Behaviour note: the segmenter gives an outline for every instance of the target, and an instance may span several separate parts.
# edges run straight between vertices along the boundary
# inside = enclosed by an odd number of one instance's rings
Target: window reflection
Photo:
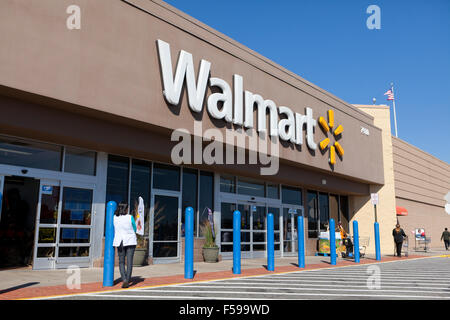
[[[61,171],[62,147],[50,144],[38,142],[12,137],[0,136],[0,163],[10,165],[35,168],[58,171]]]
[[[63,203],[61,219],[61,224],[67,224],[90,225],[91,223],[91,215],[92,203],[93,191],[88,189],[84,189],[68,187],[64,187],[63,192]]]

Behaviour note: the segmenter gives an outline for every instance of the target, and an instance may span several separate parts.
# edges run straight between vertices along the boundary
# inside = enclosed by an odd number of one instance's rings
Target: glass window
[[[327,228],[329,224],[329,203],[328,194],[324,193],[319,193],[319,211],[320,227],[320,231],[327,231]]]
[[[221,205],[221,228],[224,229],[233,229],[233,214],[236,209],[236,205],[235,204],[222,202]],[[222,242],[228,242],[232,241],[232,237],[228,237],[225,241],[222,237]]]
[[[278,208],[269,207],[268,209],[268,213],[272,213],[274,218],[274,231],[278,231],[280,226],[280,209]]]
[[[130,211],[136,219],[139,202],[139,197],[142,197],[144,204],[144,236],[148,236],[149,232],[149,219],[150,199],[151,177],[151,162],[141,160],[133,159],[132,162],[131,172],[130,195]],[[139,237],[141,235],[136,235]]]
[[[115,201],[117,204],[123,201],[128,203],[128,192],[129,170],[129,158],[111,155],[109,155],[108,160],[107,179],[106,198],[106,202]]]
[[[252,196],[265,197],[265,184],[263,183],[250,181],[245,179],[238,178],[238,188],[237,193],[240,194],[248,195]]]
[[[153,188],[177,191],[181,190],[180,189],[180,168],[175,166],[154,163],[153,180]]]
[[[313,191],[308,191],[307,194],[307,203],[308,225],[308,237],[311,238],[317,238],[318,236],[318,218],[317,197],[317,192]]]
[[[88,189],[83,189],[67,187],[64,187],[63,192],[63,202],[61,218],[61,223],[66,224],[91,225],[91,215],[93,191]]]
[[[10,165],[35,168],[58,171],[61,171],[62,147],[50,144],[31,141],[10,137],[0,136],[0,163]]]
[[[198,171],[194,169],[189,169],[183,168],[183,177],[182,200],[182,214],[181,218],[182,222],[181,232],[181,236],[184,237],[185,233],[184,222],[185,224],[185,211],[188,206],[192,207],[194,211],[194,236],[198,236],[197,233],[197,216],[198,212],[197,205],[198,175]]]
[[[81,174],[91,175],[95,175],[96,165],[96,152],[77,148],[70,147],[66,147],[65,151],[64,170],[66,172]]]
[[[282,202],[288,204],[298,205],[302,205],[302,191],[300,188],[296,188],[284,186],[282,186]]]
[[[41,227],[39,228],[38,241],[40,243],[56,243],[56,228],[50,227]]]
[[[244,204],[238,204],[238,210],[240,211],[241,215],[241,230],[250,230],[250,217],[252,213],[252,209],[255,210],[256,208],[256,206]]]
[[[51,186],[43,185],[42,188],[41,200],[40,219],[40,224],[57,224],[60,189],[60,186]]]
[[[154,241],[178,241],[178,198],[176,197],[159,195],[155,195],[154,198],[155,203],[154,214]]]
[[[60,237],[59,242],[62,243],[89,243],[90,233],[90,228],[61,228],[60,231]]]
[[[340,196],[340,219],[343,227],[346,232],[349,232],[349,216],[348,197],[346,196]]]
[[[235,176],[221,175],[220,180],[220,192],[236,193],[235,192]]]
[[[329,204],[330,206],[329,210],[330,214],[330,218],[334,219],[335,223],[335,227],[337,228],[339,220],[340,222],[339,213],[339,196],[337,195],[330,195],[329,198]]]
[[[200,171],[200,186],[199,209],[199,221],[200,225],[204,223],[208,219],[208,215],[209,209],[214,213],[214,177],[213,173],[202,171]],[[200,236],[204,236],[201,233]]]
[[[58,252],[58,256],[61,257],[88,257],[89,255],[89,247],[85,247],[87,246],[83,247],[59,247]]]
[[[275,199],[279,199],[279,185],[269,184],[267,186],[267,197],[270,198]]]
[[[162,242],[157,243],[153,243],[153,257],[157,258],[161,258],[176,257],[177,253],[178,243],[172,242]]]
[[[37,250],[37,258],[46,258],[55,257],[55,247],[38,247]]]

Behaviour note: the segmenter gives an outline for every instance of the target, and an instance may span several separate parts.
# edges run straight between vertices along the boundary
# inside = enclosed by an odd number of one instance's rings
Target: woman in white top
[[[119,259],[119,268],[122,280],[123,281],[122,288],[127,288],[131,279],[133,260],[134,253],[137,243],[136,234],[136,226],[135,221],[132,215],[128,214],[128,205],[125,203],[120,203],[117,208],[114,218],[114,237],[113,246],[117,248]],[[127,270],[125,270],[125,255],[127,262]]]

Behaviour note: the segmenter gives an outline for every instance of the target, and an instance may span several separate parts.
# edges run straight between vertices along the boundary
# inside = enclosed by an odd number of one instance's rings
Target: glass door
[[[58,268],[66,267],[73,264],[83,267],[90,265],[92,224],[93,212],[93,201],[95,185],[79,184],[64,182],[62,184],[62,196],[60,214],[58,218],[57,249],[55,267]]]
[[[298,250],[298,231],[297,218],[299,214],[303,215],[303,208],[299,206],[284,206],[283,209],[283,256],[295,255]]]
[[[61,198],[59,181],[40,180],[38,207],[37,209],[35,241],[33,265],[33,269],[51,269],[55,267],[57,243],[58,218],[60,214],[60,206]]]
[[[91,227],[93,198],[93,194],[95,187],[93,185],[66,183],[61,183],[57,181],[41,180],[40,185],[36,229],[33,269],[45,269],[62,268],[74,264],[82,267],[90,265]]]
[[[268,213],[272,213],[274,217],[274,246],[275,254],[280,254],[281,250],[281,240],[280,242],[281,237],[280,224],[281,226],[280,218],[282,218],[280,215],[280,208],[278,207],[271,207],[269,206],[267,210]]]
[[[0,224],[1,222],[1,218],[3,202],[4,188],[4,175],[0,175]]]
[[[180,194],[168,192],[154,191],[156,192],[152,195],[151,210],[151,230],[153,230],[152,234],[150,237],[150,256],[154,258],[154,263],[163,262],[178,261],[180,256],[179,253],[180,246],[181,206]]]

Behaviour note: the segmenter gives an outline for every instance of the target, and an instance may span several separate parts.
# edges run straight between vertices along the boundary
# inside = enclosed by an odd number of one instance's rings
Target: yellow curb
[[[330,267],[318,268],[303,270],[301,269],[292,271],[276,272],[272,272],[265,274],[254,275],[246,276],[237,276],[225,278],[211,279],[205,280],[201,280],[189,282],[184,282],[165,284],[151,285],[139,287],[129,288],[125,289],[121,288],[110,290],[97,291],[78,293],[74,293],[58,295],[43,296],[24,298],[14,299],[17,300],[28,300],[50,298],[54,298],[70,296],[76,296],[93,294],[102,293],[107,293],[130,290],[143,289],[162,287],[169,286],[173,286],[192,283],[201,283],[215,281],[220,281],[232,279],[246,278],[259,277],[263,276],[285,274],[303,272],[308,271],[333,269],[351,267],[363,265],[369,265],[387,263],[396,262],[400,260],[392,260],[390,261],[386,261],[367,263],[360,264],[356,263],[351,265],[341,266],[334,266]],[[437,256],[423,256],[423,257],[407,259],[409,261],[421,259],[444,257],[439,255]],[[450,257],[450,255],[446,255],[444,256]]]

